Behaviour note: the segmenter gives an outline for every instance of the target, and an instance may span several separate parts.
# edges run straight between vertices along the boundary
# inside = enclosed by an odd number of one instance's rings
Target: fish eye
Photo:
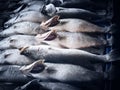
[[[15,39],[11,39],[10,42],[11,43],[17,41]]]
[[[14,29],[18,27],[16,26],[13,27]]]

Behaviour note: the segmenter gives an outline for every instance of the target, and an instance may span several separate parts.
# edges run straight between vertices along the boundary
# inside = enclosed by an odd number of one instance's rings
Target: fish
[[[51,16],[51,17],[55,15],[59,15],[60,17],[60,19],[72,18],[83,19],[93,23],[97,24],[98,21],[103,20],[104,15],[99,15],[91,11],[83,9],[77,8],[70,8],[56,7],[52,4],[51,3],[47,5],[46,5],[41,9],[41,13],[45,14],[46,15]]]
[[[80,8],[92,11],[100,10],[105,8],[105,6],[103,5],[99,5],[99,3],[95,3],[95,1],[87,0],[46,0],[47,5],[48,4],[52,3],[53,4],[57,7],[61,7],[70,8]]]
[[[107,40],[106,40],[100,35],[98,35],[94,36],[93,34],[91,35],[83,33],[79,33],[63,32],[58,32],[54,30],[53,31],[49,31],[45,33],[41,34],[38,34],[35,38],[38,43],[48,45],[57,47],[61,48],[74,49],[84,49],[84,50],[89,48],[88,52],[89,50],[89,52],[93,52],[97,49],[94,50],[93,46],[94,47],[106,47],[108,45]]]
[[[88,69],[84,68],[80,66],[68,64],[63,64],[47,63],[39,64],[39,61],[37,61],[29,65],[21,67],[20,70],[23,74],[27,75],[27,74],[34,78],[38,79],[44,82],[45,81],[54,82],[58,82],[71,84],[77,86],[81,87],[79,86],[83,85],[84,88],[86,86],[81,83],[85,82],[83,83],[89,83],[89,82],[92,84],[89,84],[94,86],[94,84],[90,82],[92,81],[96,82],[96,85],[100,84],[100,82],[101,81],[105,79],[104,75],[106,75],[101,72],[98,72],[92,71]],[[42,68],[44,67],[44,69],[40,69]],[[100,81],[99,82],[98,82],[96,81]]]
[[[57,89],[62,90],[81,90],[81,89],[73,86],[65,83],[55,82],[42,82],[39,80],[35,80],[37,79],[33,80],[22,86],[16,88],[15,90],[27,90],[29,88],[30,90],[29,86],[30,87],[33,88],[34,86],[34,89],[39,90],[37,89],[48,90],[59,90]],[[38,86],[40,87],[37,87]],[[31,87],[31,86],[32,86],[32,87]]]
[[[100,63],[100,65],[105,63],[114,61],[114,59],[114,58],[118,58],[120,58],[116,56],[116,57],[113,56],[115,55],[115,51],[112,51],[111,53],[103,55],[92,54],[92,53],[82,50],[72,49],[63,49],[50,46],[46,45],[38,45],[40,46],[36,45],[38,46],[22,47],[24,48],[20,50],[22,55],[25,55],[32,59],[36,60],[43,59],[45,60],[45,62],[53,63],[57,63],[72,64],[83,66],[83,67],[88,68],[93,70],[97,70],[98,68],[95,67],[98,66]],[[114,57],[113,59],[112,57],[113,57]]]
[[[6,49],[8,50],[4,50],[0,52],[0,65],[23,65],[32,64],[30,63],[34,62],[34,60],[29,58],[30,57],[24,56],[26,55],[21,55],[20,52],[20,50],[16,49]]]
[[[22,22],[20,22],[15,24],[8,28],[3,30],[3,31],[0,32],[0,37],[6,37],[19,34],[24,35],[35,35],[39,33],[44,33],[44,30],[40,29],[40,25],[41,24],[32,22],[26,21]]]
[[[40,22],[45,21],[49,19],[51,17],[47,16],[46,16],[39,12],[35,11],[26,11],[28,12],[19,13],[14,17],[10,19],[6,22],[5,23],[6,28],[7,26],[11,26],[12,25],[19,22],[28,21],[38,23],[42,23]]]
[[[79,32],[94,33],[107,33],[107,30],[105,28],[97,26],[97,25],[91,23],[81,19],[74,19],[76,18],[72,19],[73,18],[69,19],[60,19],[59,20],[60,16],[56,15],[54,16],[45,22],[42,22],[40,25],[41,28],[45,30],[54,30],[59,31],[74,32]]]
[[[29,1],[20,1],[20,3],[24,5],[25,3],[26,7],[21,10],[20,9],[20,14],[21,12],[32,11],[39,11],[40,13],[41,8],[45,5],[45,1],[44,0],[40,0],[36,1],[38,0],[34,1],[30,0],[31,1],[27,0]]]
[[[15,32],[5,33],[5,31],[1,32],[0,34],[1,38],[2,36],[7,38],[2,39],[0,43],[0,50],[8,49],[13,48],[18,48],[18,49],[24,46],[39,45],[46,45],[53,46],[61,48],[72,49],[80,49],[85,50],[89,52],[98,54],[102,54],[104,50],[103,49],[109,44],[107,40],[106,40],[101,36],[97,35],[93,37],[92,35],[92,37],[86,34],[80,33],[63,32],[48,31],[48,32],[42,34],[32,35],[19,35],[20,32],[19,31],[19,27],[18,25],[18,30],[19,34],[18,32],[16,36],[16,30]],[[29,29],[27,32],[23,31],[22,33],[21,31],[21,34],[26,34],[24,33],[32,34],[35,32],[33,31],[35,30],[30,31]],[[35,31],[36,34],[38,32],[36,31]],[[2,33],[4,32],[5,34]],[[10,37],[7,37],[8,36]],[[96,51],[97,50],[99,51]]]
[[[0,81],[3,82],[9,82],[12,83],[10,82],[15,83],[17,84],[18,83],[26,83],[31,80],[32,80],[32,79],[23,74],[20,70],[19,70],[21,66],[15,65],[0,65],[0,76],[1,74]]]
[[[0,66],[0,75],[1,73],[0,81],[4,82],[17,83],[26,83],[34,79],[36,79],[43,82],[50,82],[55,83],[53,82],[60,83],[64,83],[71,84],[76,87],[86,87],[85,83],[87,83],[89,89],[92,85],[93,87],[95,82],[96,83],[95,86],[98,85],[101,85],[102,83],[100,84],[100,81],[104,81],[105,77],[104,76],[106,73],[92,71],[88,69],[84,68],[80,66],[68,64],[61,64],[49,63],[45,63],[40,60],[36,61],[31,64],[23,66],[15,65],[4,65]],[[94,81],[92,84],[91,81]],[[81,83],[85,82],[84,83],[84,84]],[[47,86],[46,86],[47,88],[49,87]],[[43,85],[42,82],[41,84]],[[47,85],[49,85],[48,83]]]
[[[37,64],[41,65],[42,66],[43,61],[41,60],[39,60],[39,63],[37,60],[35,63],[34,62],[31,64],[25,65],[27,66],[17,65],[0,65],[0,73],[1,77],[0,78],[0,82],[5,82],[18,84],[23,83],[23,84],[27,83],[32,80],[34,79],[34,78],[27,76],[29,75],[23,74],[23,72],[19,69],[22,69],[24,67],[30,67],[27,65],[31,65],[30,66],[34,64],[35,64],[37,61]]]
[[[12,48],[20,48],[24,46],[36,45],[37,42],[36,42],[34,37],[36,36],[24,35],[14,35],[9,37],[8,37],[1,40],[0,43],[0,50],[4,50]]]

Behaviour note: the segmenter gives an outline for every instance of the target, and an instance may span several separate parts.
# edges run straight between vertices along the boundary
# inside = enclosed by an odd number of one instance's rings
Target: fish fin
[[[38,60],[34,62],[31,64],[24,66],[23,66],[19,69],[22,73],[27,74],[36,66],[39,65],[43,65],[46,67],[46,65],[44,65],[44,63],[45,60],[41,59],[43,60]]]
[[[107,40],[107,44],[108,46],[112,46],[113,44],[113,40],[112,36],[108,39]]]
[[[52,30],[43,34],[40,34],[36,35],[35,39],[36,37],[36,40],[42,41],[45,40],[47,41],[55,39],[57,36],[56,30]]]
[[[40,27],[45,30],[49,27],[52,26],[54,26],[59,23],[59,20],[60,16],[56,15],[54,16],[48,20],[44,22],[43,21],[40,25]]]
[[[108,55],[109,57],[108,59],[111,63],[111,61],[115,61],[120,60],[120,49],[113,49]]]
[[[27,48],[30,48],[27,46],[25,47],[23,47],[19,48],[20,52],[21,55]]]
[[[119,29],[117,29],[118,27],[114,24],[110,25],[111,26],[104,28],[106,29],[106,33],[113,34],[117,32],[115,31]]]

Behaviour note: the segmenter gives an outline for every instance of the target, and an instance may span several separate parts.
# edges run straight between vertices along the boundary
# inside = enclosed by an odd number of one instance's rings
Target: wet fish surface
[[[45,59],[45,62],[60,63],[67,63],[71,64],[80,65],[90,69],[90,67],[93,71],[94,70],[97,68],[93,66],[95,65],[93,64],[102,64],[106,62],[110,62],[109,61],[110,56],[108,55],[98,55],[87,52],[82,50],[70,49],[62,49],[49,46],[44,45],[41,45],[37,46],[33,46],[27,47],[21,51],[21,54],[25,55],[32,59],[37,60],[41,59]]]
[[[36,36],[24,35],[15,35],[8,37],[3,39],[3,40],[0,41],[0,50],[8,49],[13,48],[20,48],[24,46],[36,45],[36,42],[34,37]]]
[[[17,15],[9,20],[5,23],[6,26],[9,25],[7,26],[12,25],[19,22],[28,21],[38,23],[42,23],[40,22],[45,21],[49,19],[51,17],[46,16],[39,12],[35,11],[27,11],[29,12],[24,12]]]
[[[100,35],[93,36],[92,34],[92,36],[84,33],[78,33],[64,32],[60,32],[50,31],[48,32],[43,34],[39,34],[35,37],[37,42],[41,42],[39,43],[44,44],[57,47],[61,48],[65,48],[72,49],[70,48],[75,49],[82,49],[94,47],[106,46],[107,45],[107,41]],[[93,50],[91,49],[89,52],[90,52]]]
[[[81,19],[60,19],[59,21],[59,16],[55,16],[51,18],[47,21],[43,23],[41,23],[41,27],[43,27],[43,29],[52,30],[61,31],[76,32],[80,32],[95,33],[106,33],[106,30],[105,32],[104,28],[98,26],[94,24],[93,24]],[[53,25],[53,26],[50,25],[54,24]]]
[[[16,49],[6,49],[8,50],[4,50],[0,52],[0,65],[6,65],[4,64],[8,65],[6,64],[15,65],[23,65],[30,64],[36,60],[29,59],[31,58],[24,56],[26,55],[21,55],[20,52],[21,54],[20,50]]]
[[[68,84],[56,82],[55,83],[53,82],[41,82],[38,80],[33,80],[28,83],[20,87],[18,87],[14,90],[29,90],[29,89],[31,86],[36,90],[40,89],[45,90],[82,90]],[[39,86],[39,87],[38,88],[38,86]]]
[[[36,69],[41,67],[40,66],[38,67],[34,67],[39,64],[36,63],[40,61],[37,61],[33,63],[34,64],[29,65],[26,67],[21,67],[20,69],[23,73],[24,74],[29,74],[33,77],[41,80],[42,81],[50,81],[54,82],[52,81],[60,82],[69,83],[77,86],[77,85],[79,86],[83,84],[80,83],[85,82],[93,81],[97,83],[97,80],[101,80],[100,81],[104,79],[104,74],[99,72],[95,72],[84,68],[83,67],[69,64],[58,64],[48,63],[44,63],[44,64],[46,68],[41,70],[40,72],[32,72]],[[93,84],[92,82],[91,85]],[[82,85],[84,86],[84,84]]]
[[[89,21],[93,23],[97,23],[98,21],[102,20],[102,19],[104,15],[98,15],[95,13],[84,9],[74,8],[70,8],[56,7],[52,4],[47,4],[49,5],[45,5],[41,10],[41,14],[42,13],[49,16],[59,15],[61,19],[72,18],[83,19]]]
[[[21,34],[24,35],[22,34],[31,35],[35,35],[39,33],[43,33],[45,31],[41,29],[40,30],[40,25],[41,24],[32,22],[24,21],[26,22],[21,22],[17,23],[6,29],[0,32],[0,37],[7,37],[13,35]]]

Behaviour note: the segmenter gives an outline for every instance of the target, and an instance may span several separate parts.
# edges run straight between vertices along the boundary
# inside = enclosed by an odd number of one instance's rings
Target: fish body
[[[23,12],[18,14],[14,17],[9,20],[5,23],[6,26],[9,25],[7,26],[12,25],[19,22],[28,21],[37,23],[41,23],[43,21],[47,21],[45,20],[49,19],[49,17],[42,14],[42,13],[35,11],[26,11],[28,12]]]
[[[44,32],[42,29],[40,29],[39,23],[37,23],[25,21],[26,22],[21,22],[17,23],[6,29],[0,32],[0,37],[7,37],[13,35],[22,34],[22,35],[26,34],[27,35],[36,35],[36,34]]]
[[[24,35],[15,35],[8,37],[3,39],[3,40],[0,41],[0,50],[10,49],[11,48],[18,48],[18,49],[24,46],[36,45],[36,42],[34,36]]]

